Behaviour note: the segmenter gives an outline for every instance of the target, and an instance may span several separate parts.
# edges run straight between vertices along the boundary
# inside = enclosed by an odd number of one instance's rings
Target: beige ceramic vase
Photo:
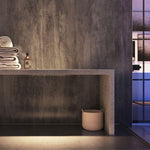
[[[86,110],[82,110],[82,127],[87,130],[91,131],[95,131],[100,130],[103,128],[103,111],[101,110],[92,109],[88,109]]]

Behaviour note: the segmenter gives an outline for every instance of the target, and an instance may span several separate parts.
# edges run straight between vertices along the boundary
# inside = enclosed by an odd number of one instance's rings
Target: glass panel
[[[143,11],[143,0],[132,0],[132,10],[135,11]]]
[[[150,0],[145,0],[145,11],[150,11]]]
[[[146,40],[150,40],[150,31],[146,31],[148,32],[144,32],[144,39]]]
[[[145,73],[145,79],[150,79],[150,39],[149,41],[150,37],[150,34],[146,33],[148,34],[145,34],[145,41],[144,39],[145,51],[144,55],[145,57],[145,63],[144,61],[145,67],[145,71],[144,69]]]
[[[144,108],[144,120],[146,121],[150,121],[150,32],[146,32],[144,36],[145,36],[144,47],[145,51],[144,56],[145,54],[145,77],[146,81],[144,82],[145,84],[145,90],[144,95],[145,93],[144,97],[145,95]],[[145,12],[145,31],[150,31],[150,12]],[[145,0],[145,11],[150,11],[150,0]]]
[[[145,81],[145,97],[144,108],[145,114],[144,112],[144,117],[145,121],[150,121],[150,81]],[[150,75],[150,72],[149,73]]]
[[[150,40],[144,40],[144,47],[146,48],[144,49],[144,61],[150,62]],[[145,39],[147,37],[147,38],[150,37],[150,35],[145,35]],[[145,68],[145,69],[148,69],[148,68]],[[146,73],[147,71],[145,70]],[[149,71],[150,72],[150,70]],[[149,63],[148,63],[149,64]],[[150,69],[150,68],[149,68]]]
[[[144,35],[144,40],[145,38],[144,43],[143,43],[143,40],[139,40],[143,38],[143,35],[142,34],[138,34],[137,37],[138,37],[137,44],[138,45],[135,44],[135,49],[136,47],[137,46],[138,52],[138,61],[150,61],[150,39],[149,41],[150,35],[146,34],[148,35]],[[143,52],[143,44],[144,44],[144,48],[145,46],[144,51],[144,55]]]
[[[132,39],[137,40],[138,39],[137,35],[139,34],[143,34],[143,31],[133,31],[132,34]],[[149,31],[149,33],[150,33],[150,32]]]
[[[143,40],[139,40],[142,38],[143,34],[137,34],[136,37],[137,35],[137,40],[131,40],[134,41],[133,48],[134,53],[132,54],[134,54],[132,58],[132,64],[135,65],[140,65],[141,68],[138,70],[134,70],[132,74],[132,79],[137,79],[135,80],[139,79],[143,79],[143,64],[142,60],[143,56]]]
[[[133,23],[133,31],[143,31],[143,18],[142,20],[143,16],[143,13],[141,12],[132,12],[132,16],[133,20],[132,19]]]
[[[145,12],[145,31],[150,31],[150,12]]]
[[[133,51],[132,64],[140,65],[142,69],[133,71],[132,76],[132,92],[133,118],[133,122],[137,122],[150,121],[150,0],[132,0],[132,14],[133,28],[132,37]],[[145,10],[143,10],[143,4],[145,1]],[[144,80],[144,84],[143,86],[143,82]],[[143,103],[143,99],[144,97],[144,101]],[[144,114],[144,119],[143,117]]]
[[[143,105],[142,107],[143,103],[143,99],[142,101],[143,97],[143,86],[142,88],[143,84],[143,81],[132,81],[132,101],[133,117],[133,121],[142,121],[143,119]]]
[[[145,111],[144,115],[145,113],[144,117],[145,121],[148,121],[149,123],[150,119],[150,104],[148,102],[144,107]]]
[[[139,79],[142,80],[143,78],[143,74],[141,68],[140,71],[134,71],[132,74],[132,79],[135,80]]]
[[[145,102],[149,102],[148,101],[150,102],[150,81],[146,80],[148,81],[143,82],[145,83]]]
[[[132,88],[133,88],[132,93],[132,97],[133,101],[142,101],[143,97],[143,90],[142,85],[143,87],[143,81],[134,81],[133,79]]]
[[[138,61],[143,61],[143,40],[138,40],[137,42],[138,56]],[[138,37],[139,39],[144,36],[140,34],[138,34]],[[142,64],[143,66],[143,62],[139,62],[141,66]],[[142,68],[141,70],[143,70]]]

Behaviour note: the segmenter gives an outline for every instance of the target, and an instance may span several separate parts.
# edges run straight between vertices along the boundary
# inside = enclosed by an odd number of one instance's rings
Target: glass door
[[[146,122],[150,122],[150,0],[132,0],[132,15],[133,29],[132,33],[133,53],[132,62],[133,66],[132,81],[132,100],[133,122],[139,122],[141,123]]]

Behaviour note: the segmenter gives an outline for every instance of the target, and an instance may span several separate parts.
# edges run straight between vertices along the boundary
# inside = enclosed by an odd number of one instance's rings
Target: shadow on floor
[[[83,136],[105,136],[106,134],[104,130],[98,131],[89,131],[85,130],[80,126],[82,125],[0,125],[0,136]]]

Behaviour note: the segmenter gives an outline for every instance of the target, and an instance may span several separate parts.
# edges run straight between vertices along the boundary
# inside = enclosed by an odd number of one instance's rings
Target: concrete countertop
[[[64,69],[60,70],[62,69],[58,70],[60,69],[50,70],[25,70],[21,69],[23,70],[0,70],[0,75],[53,75],[57,76],[62,75],[114,75],[114,70],[112,69],[66,69],[62,70]]]

